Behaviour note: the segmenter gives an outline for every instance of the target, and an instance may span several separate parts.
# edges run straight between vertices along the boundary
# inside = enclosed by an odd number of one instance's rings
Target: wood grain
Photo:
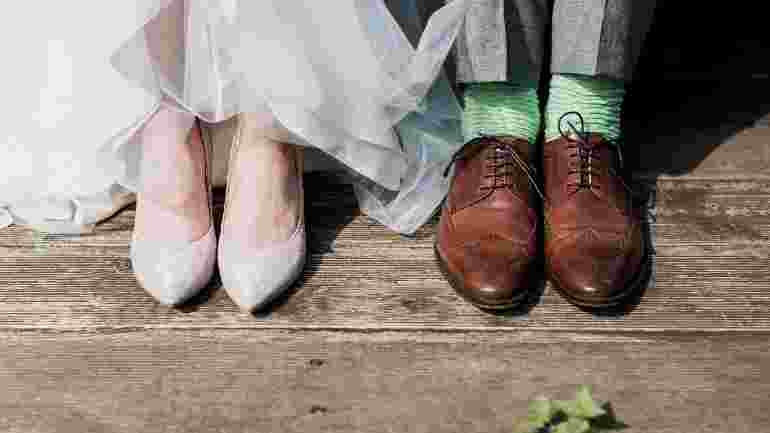
[[[696,257],[658,258],[655,285],[647,290],[639,305],[623,317],[593,315],[569,305],[549,287],[528,314],[489,315],[472,308],[456,296],[435,268],[427,248],[408,259],[394,259],[391,249],[386,258],[370,254],[362,259],[360,251],[349,254],[338,252],[328,256],[313,255],[310,259],[311,269],[305,280],[284,303],[276,306],[270,314],[254,316],[239,313],[217,282],[202,302],[178,311],[159,306],[137,286],[128,268],[126,259],[114,257],[91,261],[65,256],[3,260],[1,265],[14,277],[13,281],[4,275],[0,282],[3,286],[0,305],[0,328],[69,330],[159,328],[387,329],[478,330],[512,329],[572,330],[613,332],[686,330],[709,332],[743,331],[770,332],[768,262],[745,257]]]
[[[625,140],[624,149],[625,159],[639,171],[689,178],[767,178],[770,159],[767,148],[770,143],[770,129],[767,123],[770,111],[770,79],[742,79],[736,80],[675,82],[667,80],[638,81],[630,86],[623,117]]]
[[[770,393],[770,377],[764,367],[770,360],[770,345],[762,335],[622,335],[522,332],[448,334],[416,332],[395,333],[248,331],[144,331],[113,334],[1,334],[0,385],[4,391],[0,409],[0,430],[25,433],[138,432],[330,432],[511,433],[514,416],[526,413],[527,400],[540,395],[569,399],[578,383],[592,384],[598,397],[612,401],[619,417],[630,427],[623,432],[687,433],[760,432],[770,423],[770,414],[763,408]]]
[[[0,269],[0,328],[80,330],[92,329],[179,328],[372,329],[501,329],[596,330],[605,332],[691,330],[714,332],[749,330],[770,332],[770,253],[770,181],[760,180],[659,180],[655,211],[658,222],[651,226],[656,250],[654,278],[639,304],[623,317],[597,317],[569,305],[548,286],[530,311],[500,316],[487,315],[469,306],[455,295],[435,266],[432,248],[435,220],[408,240],[357,214],[351,187],[336,183],[338,178],[316,174],[309,190],[310,258],[303,280],[269,314],[256,317],[239,314],[215,279],[204,295],[182,311],[157,306],[137,285],[130,270],[128,254],[132,212],[128,211],[107,223],[93,236],[64,239],[54,237],[40,238],[23,228],[0,232]]]
[[[702,179],[659,177],[657,184],[653,211],[657,221],[651,226],[658,255],[666,256],[699,255],[739,255],[757,257],[766,256],[770,234],[770,179]],[[311,249],[319,253],[350,250],[358,251],[371,247],[376,258],[383,248],[393,248],[397,251],[423,250],[433,237],[437,220],[435,217],[412,238],[406,238],[388,230],[360,214],[351,186],[332,174],[313,173],[307,176],[306,207],[310,227]],[[0,231],[0,257],[37,257],[47,255],[70,255],[82,257],[100,257],[104,256],[127,257],[135,210],[131,207],[99,226],[94,233],[80,236],[62,236],[42,234],[17,226]],[[215,215],[221,214],[225,191],[217,190],[215,194]]]

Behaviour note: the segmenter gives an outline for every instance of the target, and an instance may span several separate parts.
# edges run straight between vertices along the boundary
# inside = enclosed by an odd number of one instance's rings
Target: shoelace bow
[[[591,144],[590,139],[590,134],[585,128],[584,120],[581,114],[573,111],[565,113],[560,117],[558,122],[560,135],[569,141],[568,149],[572,149],[576,152],[569,155],[574,159],[569,171],[569,175],[577,175],[577,182],[572,182],[567,185],[574,188],[573,194],[583,189],[597,189],[601,187],[593,182],[593,178],[598,178],[601,174],[595,170],[595,163],[601,162],[601,155],[599,151],[602,146],[610,148],[617,155],[618,165],[621,170],[626,169],[620,140],[603,139],[599,144]],[[611,164],[608,168],[609,175],[616,177],[635,203],[644,203],[648,201],[643,195],[631,188],[622,175],[616,171]],[[567,119],[568,116],[575,116],[579,121],[579,128]],[[650,219],[655,220],[648,206],[645,212]],[[570,131],[564,131],[563,126],[564,122],[568,125]]]
[[[493,190],[513,187],[513,172],[509,168],[518,166],[527,176],[529,183],[542,200],[546,199],[535,179],[535,171],[511,144],[498,140],[492,136],[482,134],[481,136],[470,141],[466,146],[471,145],[483,140],[490,140],[494,146],[494,151],[487,158],[487,167],[492,173],[485,174],[483,178],[491,179],[491,185],[486,185],[481,187],[482,190]],[[444,172],[444,177],[447,177],[452,167],[457,161],[465,159],[464,150],[465,146],[454,154],[450,162]]]
[[[574,187],[573,194],[583,189],[600,189],[599,185],[593,182],[593,178],[598,178],[601,174],[595,170],[596,164],[601,161],[600,147],[607,147],[614,151],[618,158],[618,163],[622,171],[624,164],[622,150],[619,142],[612,140],[603,140],[597,144],[591,144],[590,135],[585,129],[584,119],[579,112],[566,112],[560,118],[558,123],[560,135],[569,141],[568,149],[575,151],[569,155],[573,160],[570,165],[569,175],[577,175],[577,182],[570,182],[567,186]],[[618,178],[629,193],[634,193],[620,175],[619,175],[610,164],[608,168],[610,174]],[[570,116],[575,116],[579,121],[579,127],[567,119]],[[565,123],[569,126],[569,132],[562,127]]]

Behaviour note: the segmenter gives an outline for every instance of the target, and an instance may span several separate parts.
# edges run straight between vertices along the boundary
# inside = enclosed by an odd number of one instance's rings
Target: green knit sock
[[[523,138],[534,144],[539,131],[541,119],[536,81],[523,81],[518,83],[498,82],[469,84],[464,91],[465,110],[463,116],[463,129],[464,137],[467,141],[477,138],[480,134],[493,135],[510,135]]]
[[[546,110],[546,124],[545,137],[546,141],[559,137],[559,119],[565,113],[574,111],[580,113],[584,120],[585,131],[602,134],[608,139],[616,139],[621,135],[620,113],[625,91],[624,83],[622,81],[575,75],[553,75],[550,82],[550,90]]]

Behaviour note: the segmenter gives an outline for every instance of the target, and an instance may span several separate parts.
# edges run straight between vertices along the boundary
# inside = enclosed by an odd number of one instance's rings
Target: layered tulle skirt
[[[387,4],[381,0],[342,0],[331,2],[309,2],[302,0],[137,0],[133,2],[110,1],[91,3],[79,10],[69,4],[34,1],[16,4],[13,13],[0,18],[0,40],[7,60],[2,81],[4,131],[0,132],[0,218],[49,231],[74,231],[86,229],[113,204],[114,195],[123,190],[135,190],[140,181],[141,127],[163,103],[189,113],[191,128],[195,116],[213,124],[243,112],[268,112],[288,131],[293,143],[318,148],[350,170],[363,211],[398,232],[411,233],[429,218],[448,190],[442,171],[460,143],[459,106],[446,79],[442,77],[442,67],[467,12],[468,0],[454,0],[433,14],[424,28],[415,0],[398,0]]]

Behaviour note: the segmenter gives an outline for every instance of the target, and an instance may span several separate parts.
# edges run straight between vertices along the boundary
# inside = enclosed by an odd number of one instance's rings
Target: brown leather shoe
[[[632,192],[622,175],[622,154],[618,145],[597,134],[584,134],[581,119],[578,113],[568,113],[561,117],[563,122],[568,114],[577,119],[578,127],[574,124],[558,138],[545,143],[543,153],[543,162],[546,202],[544,206],[545,224],[545,257],[550,279],[569,301],[580,306],[598,308],[620,304],[642,284],[646,282],[650,267],[648,250],[642,230],[641,213],[638,207],[634,206]]]
[[[495,137],[489,136],[475,139],[466,144],[455,158],[455,175],[442,211],[435,248],[438,261],[443,272],[454,289],[469,302],[482,309],[501,309],[512,308],[525,299],[527,292],[542,281],[542,271],[538,265],[538,214],[531,190],[537,187],[530,163],[531,153],[528,141],[508,137]]]

